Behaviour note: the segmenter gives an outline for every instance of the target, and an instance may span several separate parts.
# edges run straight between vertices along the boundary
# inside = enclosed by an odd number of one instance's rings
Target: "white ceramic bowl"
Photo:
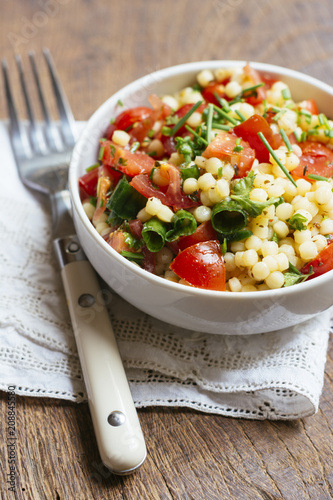
[[[309,281],[286,288],[266,291],[235,293],[202,290],[167,281],[143,270],[123,257],[111,248],[97,232],[89,221],[82,207],[78,189],[78,178],[85,172],[85,168],[96,162],[99,146],[98,140],[104,134],[111,117],[116,116],[120,112],[117,103],[120,99],[127,108],[148,104],[147,98],[152,93],[160,95],[169,94],[194,83],[196,74],[203,68],[214,68],[246,65],[245,61],[206,61],[180,65],[164,69],[148,75],[126,86],[106,101],[93,115],[88,122],[75,147],[70,167],[69,182],[73,208],[74,223],[81,243],[89,259],[96,270],[109,286],[130,303],[149,314],[168,323],[193,330],[217,334],[252,334],[281,329],[297,324],[329,308],[333,303],[333,271]],[[282,79],[289,85],[293,98],[297,101],[312,98],[316,100],[320,111],[333,118],[333,88],[313,78],[291,70],[271,65],[256,63],[249,63],[256,69]]]

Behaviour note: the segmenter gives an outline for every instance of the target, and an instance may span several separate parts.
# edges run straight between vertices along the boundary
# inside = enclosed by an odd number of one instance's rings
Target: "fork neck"
[[[68,190],[64,190],[57,192],[50,195],[50,199],[52,212],[53,228],[53,239],[59,238],[73,234],[75,234],[75,230],[71,214],[71,207],[70,194]]]

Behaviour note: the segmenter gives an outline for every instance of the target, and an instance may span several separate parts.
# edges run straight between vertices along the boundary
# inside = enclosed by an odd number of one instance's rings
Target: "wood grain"
[[[184,409],[147,409],[138,411],[147,442],[148,458],[140,470],[128,477],[115,477],[100,462],[88,407],[57,400],[16,397],[17,438],[16,443],[17,495],[8,492],[7,403],[7,393],[1,393],[0,431],[2,436],[0,470],[1,498],[44,500],[137,499],[263,499],[333,499],[333,346],[330,342],[320,409],[317,415],[300,421],[289,422],[249,421],[202,414]],[[333,84],[333,3],[329,0],[256,0],[199,0],[142,0],[130,1],[56,0],[8,0],[1,3],[0,53],[14,70],[14,53],[26,55],[29,50],[35,50],[39,59],[42,47],[48,46],[52,53],[76,118],[84,121],[111,94],[134,79],[159,68],[190,61],[213,59],[236,59],[269,62],[299,70]],[[6,118],[6,103],[0,98],[0,118]],[[18,78],[13,78],[14,86],[18,88]],[[24,115],[22,100],[18,105]]]

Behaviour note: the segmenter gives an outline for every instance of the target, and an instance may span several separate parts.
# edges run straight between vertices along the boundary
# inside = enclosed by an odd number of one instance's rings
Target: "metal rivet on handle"
[[[125,423],[126,419],[126,418],[125,414],[120,411],[113,411],[108,417],[107,419],[108,423],[112,426],[119,426]]]
[[[95,301],[95,299],[93,295],[86,293],[87,294],[82,294],[78,299],[78,305],[84,308],[92,307],[94,305]]]
[[[75,241],[71,241],[67,246],[66,251],[73,254],[73,253],[77,253],[80,249],[80,245]]]

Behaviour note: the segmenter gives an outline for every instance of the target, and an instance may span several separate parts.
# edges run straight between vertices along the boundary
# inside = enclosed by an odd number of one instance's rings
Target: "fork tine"
[[[51,149],[57,151],[62,151],[62,146],[58,131],[54,123],[51,119],[45,100],[43,92],[40,81],[39,74],[37,68],[35,57],[35,53],[32,51],[29,52],[29,57],[36,86],[42,111],[44,117],[45,125],[45,131],[48,143]]]
[[[9,117],[10,119],[11,137],[12,142],[14,151],[16,155],[20,155],[29,158],[32,154],[30,145],[28,139],[27,135],[24,131],[19,121],[18,116],[11,89],[8,72],[8,67],[7,62],[4,58],[2,64],[3,75],[5,84],[5,90]]]
[[[41,131],[37,126],[33,110],[30,101],[28,93],[24,74],[21,57],[17,54],[16,59],[17,65],[20,79],[22,91],[24,98],[26,106],[28,118],[30,122],[30,135],[31,141],[34,151],[38,154],[45,154],[47,151],[45,147],[45,143]]]
[[[61,121],[62,125],[61,129],[63,133],[65,141],[71,146],[75,145],[76,137],[76,130],[75,121],[68,102],[64,92],[57,74],[56,69],[50,54],[49,50],[45,48],[43,51],[44,56],[46,60],[50,75],[57,103]]]

